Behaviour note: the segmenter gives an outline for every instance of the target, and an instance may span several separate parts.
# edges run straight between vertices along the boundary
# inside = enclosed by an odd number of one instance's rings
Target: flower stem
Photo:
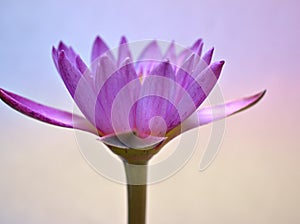
[[[147,162],[136,164],[132,164],[124,161],[124,164],[127,181],[128,213],[128,224],[146,224],[146,198],[147,190],[146,192],[147,186]]]

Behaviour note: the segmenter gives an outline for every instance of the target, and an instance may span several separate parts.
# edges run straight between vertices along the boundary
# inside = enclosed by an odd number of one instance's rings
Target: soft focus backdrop
[[[174,39],[178,44],[189,45],[200,36],[205,40],[205,49],[215,46],[215,59],[225,59],[226,63],[219,83],[226,100],[251,94],[264,89],[268,90],[267,95],[256,107],[226,120],[226,129],[221,150],[213,164],[204,172],[198,172],[201,155],[207,143],[205,139],[200,142],[198,149],[185,167],[169,179],[149,187],[148,221],[155,224],[176,223],[236,224],[241,223],[277,224],[282,223],[296,224],[300,222],[300,184],[299,101],[300,49],[299,42],[300,2],[296,0],[259,0],[247,1],[233,0],[223,1],[219,0],[201,1],[192,0],[178,1],[123,1],[75,0],[29,1],[8,0],[0,2],[0,86],[40,102],[67,110],[73,110],[72,101],[57,73],[51,59],[51,47],[62,40],[71,45],[88,61],[91,45],[96,35],[100,34],[110,46],[115,47],[123,33],[132,41],[155,38],[169,41]],[[126,201],[125,186],[110,181],[97,174],[86,162],[79,152],[73,131],[47,125],[22,116],[0,102],[0,224],[65,223],[75,224],[90,223],[126,223]],[[210,126],[200,128],[204,136],[209,136]]]

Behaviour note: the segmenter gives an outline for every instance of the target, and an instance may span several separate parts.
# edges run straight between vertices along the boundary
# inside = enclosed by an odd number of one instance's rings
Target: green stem
[[[146,224],[146,198],[147,190],[146,192],[147,186],[147,162],[143,163],[135,164],[131,164],[124,161],[124,165],[126,174],[127,181],[128,211],[128,224]]]

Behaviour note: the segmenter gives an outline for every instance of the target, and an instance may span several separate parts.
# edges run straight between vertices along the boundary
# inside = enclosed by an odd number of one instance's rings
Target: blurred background
[[[121,35],[126,35],[130,41],[135,41],[155,38],[168,41],[173,40],[184,46],[188,46],[200,36],[204,39],[206,49],[215,46],[214,60],[224,59],[226,63],[219,84],[226,100],[237,98],[267,89],[267,94],[257,106],[226,120],[226,130],[219,154],[210,167],[203,172],[199,172],[200,160],[209,138],[211,125],[199,128],[203,135],[193,156],[186,166],[168,180],[149,186],[148,223],[204,223],[208,224],[225,223],[271,223],[284,223],[295,224],[300,222],[300,172],[299,113],[300,50],[299,13],[300,2],[296,0],[255,0],[251,1],[231,0],[224,1],[218,0],[204,1],[200,0],[130,1],[68,0],[36,1],[1,0],[0,5],[0,86],[6,89],[51,106],[71,111],[73,107],[73,102],[54,67],[51,57],[51,47],[61,40],[72,46],[88,63],[92,43],[96,35],[101,35],[111,47],[117,46]],[[73,131],[48,125],[23,116],[0,102],[0,223],[6,224],[61,223],[79,224],[86,223],[126,223],[126,186],[109,181],[95,172],[86,162],[79,151]]]

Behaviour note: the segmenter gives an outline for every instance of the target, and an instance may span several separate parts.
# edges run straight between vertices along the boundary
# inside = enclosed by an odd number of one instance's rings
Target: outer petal
[[[35,102],[13,93],[0,89],[0,98],[7,104],[14,109],[28,116],[41,121],[58,126],[69,128],[73,128],[89,132],[98,135],[97,130],[84,118],[80,116],[71,114],[71,113],[63,111],[40,104]]]
[[[264,91],[263,91],[251,96],[228,102],[222,105],[219,105],[201,109],[197,111],[198,121],[197,123],[190,123],[190,124],[185,131],[189,130],[196,127],[210,123],[214,121],[219,120],[225,118],[242,111],[249,108],[254,105],[265,95],[266,91],[265,89]]]
[[[248,97],[246,97],[226,103],[223,105],[219,105],[207,108],[204,108],[198,111],[197,112],[198,117],[199,121],[198,125],[202,125],[207,124],[213,121],[219,120],[221,119],[232,115],[248,108],[252,106],[258,102],[264,95],[265,95],[266,91],[265,89],[264,91]]]
[[[230,116],[234,114],[244,110],[256,104],[265,94],[266,90],[258,93],[254,95],[229,102],[224,104],[211,107],[205,108],[199,110],[194,113],[180,125],[173,129],[166,135],[167,139],[162,146],[168,142],[175,137],[185,132],[198,127]]]

